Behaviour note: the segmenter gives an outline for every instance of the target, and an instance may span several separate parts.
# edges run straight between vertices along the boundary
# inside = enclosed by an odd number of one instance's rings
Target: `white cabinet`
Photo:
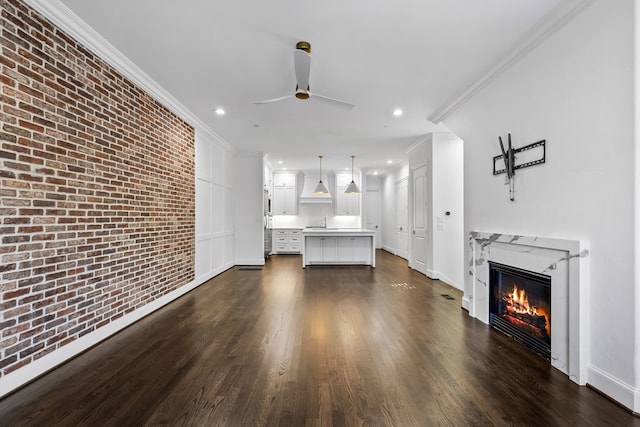
[[[322,260],[322,251],[323,243],[320,237],[302,237],[305,238],[305,257],[309,260],[315,261]]]
[[[290,172],[275,172],[273,179],[273,187],[296,187],[296,173]]]
[[[375,254],[374,241],[375,231],[369,230],[350,231],[346,229],[337,231],[327,230],[306,230],[302,232],[302,264],[304,269],[307,265],[322,264],[328,265],[333,264],[348,264],[369,265],[375,268]]]
[[[369,264],[371,261],[371,250],[372,244],[371,237],[357,236],[352,236],[348,237],[338,237],[338,259],[339,259],[345,262],[354,263]]]
[[[323,237],[313,236],[315,237],[306,237],[306,255],[309,260],[319,262],[338,262],[338,237],[331,236]]]
[[[273,179],[273,207],[272,211],[274,215],[297,215],[297,182],[296,173],[292,172],[279,172],[274,172]]]
[[[345,188],[350,184],[351,180],[351,173],[342,172],[338,171],[339,172],[335,172],[335,179],[336,187],[345,187]],[[354,180],[358,181],[357,180],[358,176],[354,175]]]
[[[273,194],[273,208],[272,213],[275,215],[293,215],[297,214],[297,200],[296,187],[274,187]]]
[[[336,186],[335,215],[350,215],[355,216],[360,215],[360,194],[346,194],[345,191],[351,180],[351,173],[344,173],[336,172]],[[354,179],[357,184],[358,177],[354,175]]]
[[[336,200],[335,215],[360,215],[360,194],[348,194],[344,193],[346,186],[344,187],[337,187],[336,192]]]
[[[277,229],[273,231],[273,253],[295,253],[299,254],[301,251],[301,241],[302,237],[300,229]]]

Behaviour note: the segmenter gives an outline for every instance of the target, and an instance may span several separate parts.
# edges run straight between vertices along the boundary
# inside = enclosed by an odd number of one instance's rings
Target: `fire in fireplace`
[[[551,277],[549,276],[489,261],[489,278],[490,294],[489,321],[493,327],[521,342],[548,359],[550,358],[551,348]]]

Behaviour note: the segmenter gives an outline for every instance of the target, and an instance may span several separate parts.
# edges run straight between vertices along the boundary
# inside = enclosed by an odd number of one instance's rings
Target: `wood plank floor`
[[[368,267],[314,267],[302,270],[299,256],[273,256],[263,270],[230,270],[45,376],[0,401],[0,425],[77,426],[158,426],[249,426],[272,425],[295,426],[477,426],[529,425],[548,426],[640,426],[640,420],[589,388],[579,387],[532,352],[469,316],[460,306],[461,293],[438,281],[432,281],[407,268],[406,261],[379,250],[376,270]],[[443,294],[454,296],[453,300],[444,299]]]

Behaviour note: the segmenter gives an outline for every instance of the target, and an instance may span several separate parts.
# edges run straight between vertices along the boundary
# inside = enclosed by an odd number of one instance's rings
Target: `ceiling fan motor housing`
[[[347,102],[310,92],[309,79],[311,59],[311,44],[306,41],[300,41],[296,43],[296,48],[293,53],[294,58],[294,68],[297,82],[294,94],[277,98],[256,102],[256,104],[265,104],[282,101],[293,98],[302,100],[306,100],[312,97],[340,106],[348,108],[354,108],[353,104]]]
[[[303,41],[299,41],[296,45],[296,49],[302,50],[310,54],[311,52],[311,46],[309,42]]]
[[[310,96],[308,92],[309,90],[309,86],[307,86],[307,90],[306,91],[300,90],[300,89],[298,85],[296,85],[296,91],[295,96],[296,98],[304,100],[304,99],[308,99]]]

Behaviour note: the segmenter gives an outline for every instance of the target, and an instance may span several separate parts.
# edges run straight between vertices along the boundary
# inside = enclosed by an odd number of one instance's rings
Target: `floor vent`
[[[241,271],[258,270],[262,270],[263,268],[263,266],[238,266],[236,269],[236,271]]]
[[[416,287],[407,283],[396,283],[391,285],[394,288],[413,289]]]
[[[448,300],[455,300],[455,298],[447,294],[441,294],[442,297]]]

